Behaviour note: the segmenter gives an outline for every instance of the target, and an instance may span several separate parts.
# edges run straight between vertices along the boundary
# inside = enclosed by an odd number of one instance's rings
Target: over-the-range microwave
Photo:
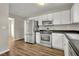
[[[46,21],[42,21],[42,25],[53,25],[53,21],[51,20],[44,20]]]

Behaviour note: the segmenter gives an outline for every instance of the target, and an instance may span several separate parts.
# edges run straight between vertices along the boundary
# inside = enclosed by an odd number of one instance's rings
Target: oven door
[[[53,46],[52,45],[52,40],[51,42],[52,38],[52,35],[50,34],[41,34],[40,38],[41,36],[41,38],[40,42],[42,46],[43,45],[49,47]]]
[[[46,41],[50,42],[50,38],[51,40],[50,35],[51,34],[41,34],[41,39],[42,41]]]

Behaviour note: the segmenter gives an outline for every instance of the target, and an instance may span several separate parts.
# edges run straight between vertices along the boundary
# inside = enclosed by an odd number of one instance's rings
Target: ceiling
[[[44,5],[39,5],[36,3],[12,3],[8,6],[10,7],[10,12],[9,13],[13,15],[16,15],[24,17],[30,17],[37,16],[43,14],[52,13],[58,11],[69,9],[71,8],[72,4],[73,3],[47,3]]]

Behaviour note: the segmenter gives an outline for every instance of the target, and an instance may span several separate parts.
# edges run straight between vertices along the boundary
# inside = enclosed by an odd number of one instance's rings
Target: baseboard
[[[23,40],[25,38],[16,38],[18,39],[14,39],[17,40]]]
[[[20,38],[19,40],[24,40],[24,38]]]
[[[10,49],[6,49],[8,50],[5,50],[1,52],[0,51],[0,55],[10,51]]]

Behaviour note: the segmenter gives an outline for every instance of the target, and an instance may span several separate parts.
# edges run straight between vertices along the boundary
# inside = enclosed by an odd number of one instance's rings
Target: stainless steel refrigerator
[[[36,41],[35,35],[36,37],[35,33],[37,26],[37,22],[34,20],[25,20],[24,23],[24,41],[26,42],[33,43],[37,42]]]

